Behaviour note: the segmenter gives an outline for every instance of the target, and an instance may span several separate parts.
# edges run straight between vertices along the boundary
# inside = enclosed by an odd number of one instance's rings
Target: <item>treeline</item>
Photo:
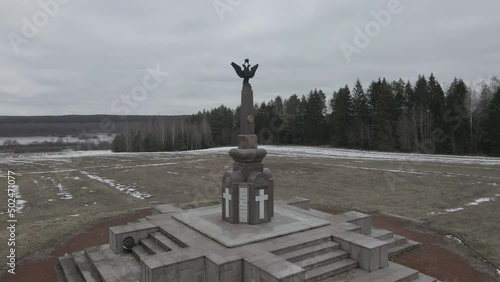
[[[341,88],[328,97],[320,90],[313,90],[306,96],[293,95],[284,100],[279,96],[269,102],[256,105],[256,126],[260,143],[272,144],[321,145],[332,145],[336,147],[370,150],[464,155],[475,154],[500,155],[500,81],[495,78],[482,84],[479,90],[470,88],[462,79],[455,79],[445,90],[432,73],[428,78],[421,74],[415,83],[401,80],[389,82],[385,78],[374,81],[365,89],[359,79],[352,88],[348,86]]]
[[[115,115],[66,115],[64,116],[0,116],[0,137],[13,137],[36,136],[56,136],[63,137],[73,135],[78,135],[123,132],[127,124],[134,123],[139,124],[147,121],[152,118],[178,119],[185,116],[158,116],[136,115],[121,116]]]
[[[129,123],[125,125],[123,132],[114,137],[112,144],[112,151],[117,152],[144,152],[167,151],[195,150],[209,148],[215,146],[211,136],[212,130],[208,121],[206,113],[199,113],[189,117],[167,118],[163,117],[151,118],[141,123]]]
[[[421,74],[415,82],[399,80],[389,81],[384,78],[373,81],[365,89],[359,79],[352,88],[346,85],[328,96],[321,90],[312,90],[306,95],[299,96],[295,94],[285,99],[279,96],[267,102],[255,105],[255,125],[260,144],[291,145],[331,145],[336,147],[369,150],[465,155],[472,154],[500,155],[500,81],[496,78],[483,82],[478,89],[468,86],[462,79],[455,79],[445,90],[432,73],[428,78]],[[160,118],[152,119],[134,126],[129,126],[113,141],[113,151],[163,151],[200,149],[218,146],[235,145],[239,129],[239,107],[233,110],[223,105],[209,111],[204,111],[192,116],[166,122]]]

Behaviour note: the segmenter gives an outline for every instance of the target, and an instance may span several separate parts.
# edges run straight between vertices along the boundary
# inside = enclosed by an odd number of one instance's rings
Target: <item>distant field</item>
[[[427,226],[443,234],[453,235],[494,263],[500,266],[500,159],[475,157],[430,156],[426,155],[369,152],[306,147],[285,147],[267,146],[268,154],[264,164],[274,172],[277,197],[299,196],[310,198],[313,205],[318,208],[356,210],[370,213],[380,211],[404,216],[424,221]],[[105,151],[17,154],[0,154],[0,182],[4,192],[0,196],[0,220],[4,222],[7,218],[6,170],[14,171],[18,176],[19,193],[17,242],[19,256],[41,245],[54,242],[65,235],[81,232],[85,226],[103,219],[128,213],[133,209],[167,202],[180,203],[189,206],[218,201],[222,173],[230,168],[232,161],[227,153],[229,148],[217,148],[208,150],[173,153],[133,153],[115,154]],[[1,229],[0,238],[7,238],[7,231]],[[1,248],[0,257],[6,258],[6,248]]]

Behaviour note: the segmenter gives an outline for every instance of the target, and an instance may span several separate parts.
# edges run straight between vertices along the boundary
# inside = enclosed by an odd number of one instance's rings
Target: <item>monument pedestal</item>
[[[389,256],[417,247],[418,243],[398,236],[398,244],[394,245],[396,235],[385,229],[372,229],[370,215],[354,212],[333,215],[309,209],[309,201],[305,199],[276,200],[276,215],[272,222],[255,225],[229,223],[220,218],[220,206],[205,207],[182,211],[169,204],[154,207],[155,214],[133,223],[111,227],[109,231],[109,244],[95,246],[59,258],[65,282],[83,281],[124,282],[229,282],[262,281],[291,282],[318,281],[338,275],[339,279],[350,277],[349,281],[437,281],[417,271],[389,261]],[[131,250],[122,248],[127,238],[136,244]]]
[[[274,182],[270,169],[261,169],[261,171],[251,170],[245,180],[241,164],[238,164],[239,170],[224,173],[222,184],[222,219],[232,224],[245,223],[252,225],[269,222],[274,214]]]

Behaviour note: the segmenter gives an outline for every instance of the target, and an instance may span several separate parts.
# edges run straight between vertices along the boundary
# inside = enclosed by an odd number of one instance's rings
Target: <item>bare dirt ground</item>
[[[402,215],[422,221],[418,228],[439,234],[444,246],[454,253],[467,264],[494,279],[500,279],[500,273],[496,273],[500,262],[500,159],[413,156],[408,158],[403,154],[361,153],[345,150],[298,148],[270,147],[264,164],[274,172],[277,196],[283,198],[297,196],[309,198],[316,209],[354,210],[376,214],[380,212]],[[7,170],[17,173],[16,183],[19,187],[19,199],[26,201],[16,216],[18,221],[16,231],[16,253],[21,262],[24,258],[37,259],[29,255],[40,249],[46,249],[65,238],[81,233],[92,224],[110,218],[131,214],[134,209],[162,203],[180,203],[186,206],[197,206],[218,200],[221,175],[233,165],[226,148],[196,152],[164,153],[115,154],[104,152],[10,155],[0,154],[0,184],[3,192],[0,197],[0,221],[7,221]],[[7,244],[7,230],[3,227],[0,231],[0,238]],[[6,258],[8,249],[1,247],[0,257]]]

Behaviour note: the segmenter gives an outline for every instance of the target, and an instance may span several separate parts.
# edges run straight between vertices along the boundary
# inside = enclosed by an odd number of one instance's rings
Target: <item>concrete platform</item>
[[[221,205],[183,211],[171,205],[163,205],[154,208],[155,214],[130,224],[110,228],[110,243],[94,247],[59,258],[67,281],[102,281],[106,282],[127,281],[155,282],[160,281],[185,282],[243,282],[264,281],[268,282],[335,281],[436,281],[412,269],[388,261],[389,255],[415,248],[419,244],[389,231],[371,228],[371,216],[357,212],[349,212],[337,215],[333,215],[309,209],[309,203],[305,198],[276,201],[274,221],[256,226],[228,223],[221,219]],[[125,251],[121,245],[124,237],[133,237],[137,245],[130,251]]]
[[[331,222],[292,210],[283,208],[278,206],[275,209],[275,216],[271,222],[258,225],[238,224],[231,224],[221,219],[220,210],[220,206],[215,206],[208,209],[194,210],[173,215],[173,218],[181,222],[214,240],[229,248],[257,242],[306,230],[329,225]]]

